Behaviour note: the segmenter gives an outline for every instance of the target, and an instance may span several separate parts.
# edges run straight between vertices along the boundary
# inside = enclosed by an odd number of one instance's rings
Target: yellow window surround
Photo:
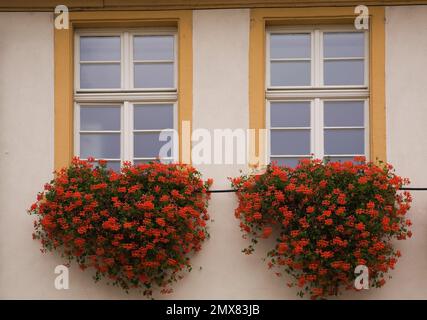
[[[266,121],[265,79],[266,75],[265,65],[266,53],[266,27],[273,25],[302,25],[331,24],[353,24],[355,18],[354,7],[320,7],[315,8],[297,8],[251,9],[250,18],[249,86],[249,127],[256,130],[265,129]],[[384,7],[369,7],[369,82],[370,86],[369,107],[369,139],[370,157],[372,161],[379,160],[386,161],[386,132],[385,87],[385,17]],[[263,155],[266,147],[259,138],[257,133],[253,145],[255,149],[250,151],[252,155]]]
[[[179,10],[175,11],[114,11],[70,12],[69,17],[69,29],[55,29],[54,34],[54,152],[54,165],[56,169],[69,165],[73,155],[73,139],[74,121],[73,117],[74,75],[74,30],[78,28],[135,27],[159,26],[157,27],[174,26],[178,31],[178,128],[179,134],[183,130],[182,125],[183,121],[192,121],[192,115],[192,10]],[[181,144],[179,152],[180,159],[186,161],[181,156],[189,152],[183,148],[189,148],[188,144]]]

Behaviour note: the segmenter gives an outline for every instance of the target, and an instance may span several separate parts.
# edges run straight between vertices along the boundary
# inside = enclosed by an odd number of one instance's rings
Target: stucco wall
[[[387,125],[387,157],[401,175],[409,177],[414,187],[427,187],[427,172],[426,168],[427,154],[427,145],[425,141],[427,136],[427,98],[426,83],[427,65],[426,61],[427,53],[427,6],[410,6],[406,7],[388,7],[386,12],[386,85]],[[413,228],[413,238],[400,244],[404,256],[397,265],[394,277],[385,288],[380,297],[389,298],[417,298],[427,299],[427,191],[413,191],[413,207],[409,213],[414,223]]]
[[[53,168],[53,44],[52,15],[47,13],[0,13],[0,178],[0,298],[42,297],[53,283],[48,280],[54,263],[48,259],[43,259],[39,250],[39,245],[31,239],[33,217],[26,215],[26,210],[43,184],[50,179]]]
[[[249,122],[248,106],[249,10],[204,10],[194,12],[193,38],[194,66],[194,109],[193,114],[194,128],[204,128],[210,130],[220,128],[247,129]],[[203,265],[203,270],[198,277],[197,286],[186,284],[180,285],[176,297],[201,298],[247,299],[262,298],[291,297],[293,293],[288,293],[276,280],[274,274],[266,272],[265,267],[259,256],[246,256],[240,252],[247,243],[241,237],[237,220],[234,216],[234,210],[237,204],[235,195],[230,193],[211,194],[210,210],[213,221],[210,228],[211,238],[195,261]],[[239,175],[239,170],[246,167],[237,165],[198,165],[204,176],[213,178],[215,182],[213,189],[230,188],[227,178]]]
[[[39,243],[31,239],[32,219],[25,212],[44,183],[50,179],[53,163],[53,16],[48,13],[0,13],[0,145],[0,298],[10,298],[137,299],[142,297],[139,293],[126,294],[117,288],[109,287],[103,283],[93,284],[90,272],[81,272],[74,264],[70,271],[70,289],[59,291],[54,288],[54,267],[62,262],[57,255],[39,253]],[[386,42],[387,155],[400,174],[411,178],[414,186],[427,186],[427,172],[423,167],[427,158],[427,145],[422,141],[427,132],[425,125],[427,117],[425,81],[427,49],[427,6],[387,8]],[[236,128],[246,129],[248,125],[248,70],[249,10],[202,10],[194,12],[193,23],[193,94],[193,124],[195,129]],[[235,199],[234,194],[213,194],[210,204],[210,211],[213,221],[210,225],[211,238],[205,243],[204,248],[193,260],[194,270],[174,286],[175,293],[161,298],[192,299],[224,298],[229,299],[296,299],[295,290],[287,288],[285,281],[268,271],[260,255],[246,256],[240,252],[247,243],[241,238],[237,221],[234,217]],[[414,192],[414,205],[410,213],[414,223],[412,240],[397,243],[403,253],[391,280],[380,290],[373,289],[359,294],[345,294],[343,298],[373,299],[378,298],[392,299],[427,298],[427,193]],[[214,188],[226,188],[230,185],[225,177],[238,175],[243,166],[218,165],[197,165],[206,178],[215,178]]]

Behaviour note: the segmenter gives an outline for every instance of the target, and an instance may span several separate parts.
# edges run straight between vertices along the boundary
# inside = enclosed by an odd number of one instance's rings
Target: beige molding
[[[60,1],[56,0],[0,0],[0,11],[52,11],[54,7],[60,4],[66,5],[71,11],[102,10],[164,10],[187,9],[231,8],[264,8],[287,7],[322,7],[331,6],[335,7],[340,6],[355,6],[363,4],[370,6],[399,5],[404,5],[427,4],[427,0],[408,0],[404,1],[398,0],[366,0],[362,2],[359,0],[332,0],[328,1],[320,0],[64,0]]]

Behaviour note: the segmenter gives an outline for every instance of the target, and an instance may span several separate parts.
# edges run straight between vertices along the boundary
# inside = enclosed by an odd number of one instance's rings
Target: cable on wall
[[[406,191],[427,191],[427,188],[423,187],[404,187],[399,189],[399,190]],[[233,189],[218,189],[216,190],[208,190],[207,193],[224,193],[237,192],[237,190]]]

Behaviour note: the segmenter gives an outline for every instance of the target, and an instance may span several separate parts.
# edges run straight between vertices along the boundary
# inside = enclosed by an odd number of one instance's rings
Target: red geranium
[[[207,208],[209,183],[202,182],[199,172],[187,165],[154,163],[131,166],[128,162],[122,169],[121,174],[106,169],[106,163],[102,160],[97,167],[90,158],[86,161],[74,158],[70,167],[58,171],[53,179],[37,197],[37,202],[32,205],[29,213],[39,216],[35,226],[34,238],[41,240],[43,251],[59,250],[69,260],[76,260],[82,269],[92,267],[96,269],[95,281],[104,277],[126,290],[133,288],[142,288],[145,295],[151,295],[153,286],[163,287],[162,292],[171,292],[167,285],[180,278],[179,272],[184,269],[191,270],[189,254],[200,250],[202,243],[208,235],[205,221],[209,219]]]
[[[252,238],[252,244],[242,251],[252,253],[259,238],[268,237],[274,229],[280,233],[275,248],[268,252],[270,268],[275,266],[290,274],[293,281],[288,285],[300,287],[299,296],[307,293],[313,298],[319,298],[340,293],[342,288],[353,289],[356,276],[354,272],[357,265],[367,265],[369,272],[369,286],[380,287],[385,283],[385,274],[392,269],[401,253],[393,247],[392,240],[410,238],[411,232],[408,228],[412,223],[404,216],[410,207],[411,197],[409,193],[398,190],[410,181],[394,174],[391,166],[387,164],[376,165],[372,162],[366,163],[364,158],[356,158],[354,162],[330,162],[325,164],[320,160],[304,160],[295,168],[270,165],[263,174],[242,176],[231,180],[232,184],[238,191],[239,205],[235,212],[243,232]]]

